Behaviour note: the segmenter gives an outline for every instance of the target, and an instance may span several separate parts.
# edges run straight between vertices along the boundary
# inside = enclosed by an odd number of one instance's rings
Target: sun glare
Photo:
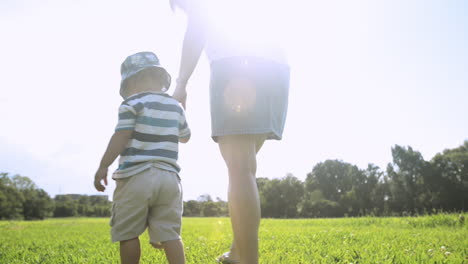
[[[211,27],[212,37],[232,47],[239,49],[243,49],[254,54],[260,51],[267,52],[272,43],[280,44],[283,37],[282,29],[284,24],[287,19],[282,15],[281,9],[285,7],[284,1],[249,0],[238,0],[234,1],[228,0],[207,0],[206,11],[209,27]]]
[[[251,111],[256,101],[256,91],[255,84],[247,78],[237,77],[236,78],[230,79],[227,83],[224,94],[224,104],[228,109],[230,111],[240,113],[246,113]]]

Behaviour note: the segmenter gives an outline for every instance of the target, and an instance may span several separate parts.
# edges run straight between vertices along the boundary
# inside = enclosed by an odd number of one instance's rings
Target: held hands
[[[177,81],[176,87],[172,97],[181,103],[185,111],[186,107],[187,92],[186,89],[186,82]]]
[[[151,243],[154,248],[159,249],[163,249],[164,247],[162,243],[160,242],[158,243]]]
[[[108,183],[107,180],[107,176],[108,168],[102,168],[100,167],[97,171],[95,175],[94,184],[95,188],[100,192],[103,192],[105,189],[105,185],[106,187]],[[102,180],[104,181],[104,185],[103,186],[101,182]]]

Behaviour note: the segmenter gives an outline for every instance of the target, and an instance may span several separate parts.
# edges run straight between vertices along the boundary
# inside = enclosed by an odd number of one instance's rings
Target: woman
[[[252,6],[256,1],[232,0],[219,1],[203,0],[171,0],[171,6],[181,8],[187,15],[187,26],[184,38],[179,75],[173,96],[185,106],[187,95],[186,85],[204,49],[210,63],[211,72],[210,85],[210,102],[213,140],[218,143],[221,154],[228,168],[229,178],[228,201],[234,239],[230,251],[223,254],[217,259],[223,263],[231,263],[254,264],[258,263],[258,230],[260,222],[260,203],[256,180],[256,156],[266,139],[281,139],[286,117],[289,85],[289,69],[281,49],[275,46],[273,41],[265,36],[267,32],[272,32],[267,23],[262,23],[265,19],[259,19],[257,12]]]

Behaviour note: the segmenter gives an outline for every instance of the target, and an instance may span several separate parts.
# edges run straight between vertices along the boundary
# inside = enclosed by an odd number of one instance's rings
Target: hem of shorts
[[[150,239],[149,243],[162,243],[170,241],[181,240],[182,240],[181,236],[179,236],[175,238],[165,238],[161,239],[153,240]]]
[[[132,239],[137,238],[144,233],[144,231],[139,234],[137,234],[130,236],[131,235],[127,236],[117,237],[111,236],[111,239],[113,243],[118,242],[124,241]]]
[[[251,135],[266,134],[267,136],[266,140],[281,140],[282,138],[282,134],[277,132],[270,129],[256,129],[252,130],[240,129],[239,130],[219,131],[212,131],[212,136],[213,141],[217,143],[219,141],[217,141],[219,136],[238,135]]]

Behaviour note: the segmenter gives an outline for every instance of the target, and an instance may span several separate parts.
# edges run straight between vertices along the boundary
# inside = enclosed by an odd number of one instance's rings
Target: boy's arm
[[[191,135],[189,133],[189,135],[185,137],[179,138],[179,142],[183,143],[187,143],[190,139]]]
[[[185,113],[183,109],[181,109],[181,114],[179,118],[179,142],[182,143],[187,143],[189,140],[191,136],[191,131],[188,125],[186,118]]]
[[[94,184],[95,188],[102,193],[105,189],[105,184],[107,187],[107,176],[108,168],[115,160],[124,150],[128,143],[132,135],[133,130],[120,130],[115,132],[111,138],[107,148],[103,156],[98,169],[95,175]],[[103,180],[104,181],[104,185],[100,182]]]

